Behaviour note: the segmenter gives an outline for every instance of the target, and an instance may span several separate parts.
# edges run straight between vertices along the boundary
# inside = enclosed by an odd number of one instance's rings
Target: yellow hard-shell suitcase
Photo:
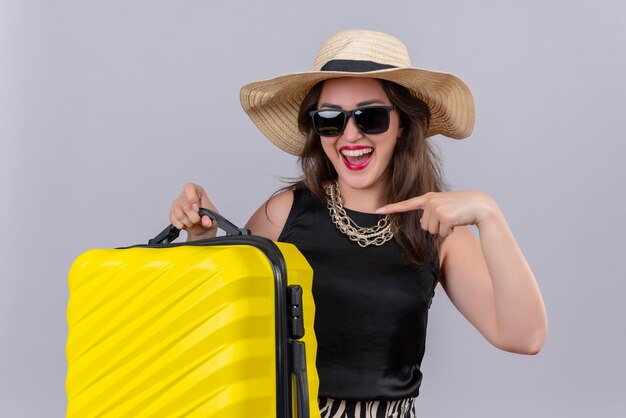
[[[220,227],[233,235],[189,243],[169,243],[179,232],[171,225],[148,245],[114,249],[89,250],[75,260],[69,272],[68,335],[66,350],[68,366],[66,385],[68,418],[109,417],[162,417],[263,418],[320,417],[317,402],[318,379],[315,366],[316,342],[313,329],[314,305],[311,291],[313,271],[295,246],[249,235],[217,214],[201,209],[219,221]]]

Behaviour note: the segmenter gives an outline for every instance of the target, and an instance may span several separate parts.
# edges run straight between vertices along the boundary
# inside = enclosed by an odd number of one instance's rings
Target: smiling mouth
[[[353,170],[361,170],[365,168],[368,164],[371,159],[374,150],[370,146],[365,148],[351,149],[344,148],[340,150],[344,163],[348,169]]]

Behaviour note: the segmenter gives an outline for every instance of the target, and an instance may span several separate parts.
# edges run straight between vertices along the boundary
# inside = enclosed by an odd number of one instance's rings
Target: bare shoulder
[[[449,280],[457,277],[471,275],[476,268],[482,271],[484,264],[484,260],[478,239],[467,226],[457,226],[452,234],[448,236],[440,242],[440,262],[444,272],[444,287],[446,278]]]
[[[292,206],[294,197],[292,190],[286,190],[274,195],[260,206],[251,217],[246,226],[253,234],[263,236],[275,241],[277,240],[284,226]]]
[[[446,256],[447,256],[465,248],[467,245],[471,245],[478,242],[476,238],[468,226],[456,226],[452,234],[440,241],[440,255],[441,261],[445,261]]]

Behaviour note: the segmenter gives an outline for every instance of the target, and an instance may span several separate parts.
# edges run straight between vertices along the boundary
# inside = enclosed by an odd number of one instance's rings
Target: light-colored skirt
[[[416,418],[414,407],[414,398],[410,398],[399,400],[349,401],[327,398],[321,398],[318,401],[322,418]]]

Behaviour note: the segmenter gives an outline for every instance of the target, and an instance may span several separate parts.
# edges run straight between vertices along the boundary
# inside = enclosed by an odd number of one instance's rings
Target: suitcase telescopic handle
[[[296,401],[298,414],[298,418],[310,418],[310,407],[308,395],[309,391],[307,373],[306,357],[305,348],[305,343],[301,341],[291,341],[292,359],[292,373],[294,374],[296,386]]]
[[[199,216],[209,216],[213,222],[217,222],[217,227],[225,232],[227,236],[233,236],[250,235],[250,230],[243,228],[239,228],[218,213],[205,208],[200,208],[198,212]],[[180,234],[180,230],[172,225],[168,225],[163,231],[153,238],[148,241],[149,245],[172,243]]]

